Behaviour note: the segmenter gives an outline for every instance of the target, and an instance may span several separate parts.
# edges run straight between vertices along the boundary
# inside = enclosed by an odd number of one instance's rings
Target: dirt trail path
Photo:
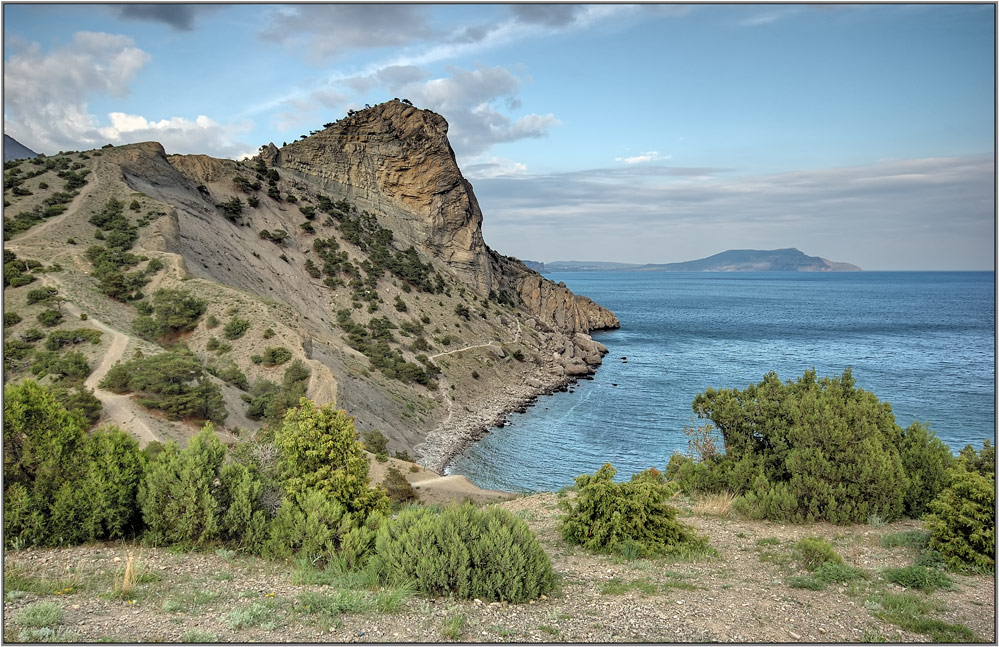
[[[428,358],[432,360],[436,358],[453,354],[476,348],[495,347],[500,347],[505,343],[519,343],[521,336],[521,325],[519,320],[517,320],[517,330],[512,341],[508,342],[496,341],[492,340],[484,344],[471,345],[453,350],[435,354]]]
[[[16,248],[19,244],[30,243],[37,241],[52,242],[43,240],[42,236],[49,228],[57,223],[61,222],[71,215],[76,213],[80,205],[90,194],[94,186],[94,173],[91,169],[87,179],[87,183],[74,198],[70,202],[67,209],[60,215],[47,219],[39,225],[31,228],[25,232],[25,234],[12,243],[5,243],[5,247],[12,248]]]
[[[101,419],[102,424],[111,424],[137,436],[141,446],[160,440],[136,411],[137,404],[127,395],[116,394],[99,388],[98,384],[112,367],[122,358],[129,341],[129,337],[94,318],[88,318],[88,321],[110,336],[112,341],[101,362],[88,377],[85,382],[86,387],[93,390],[95,396],[101,401],[103,409]],[[67,302],[62,305],[69,313],[79,319],[80,311],[74,304]]]

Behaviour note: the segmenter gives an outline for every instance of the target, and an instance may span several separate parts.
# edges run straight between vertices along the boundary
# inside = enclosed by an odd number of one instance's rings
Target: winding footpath
[[[88,321],[112,337],[111,343],[101,362],[88,377],[84,383],[86,387],[93,390],[94,394],[102,403],[101,423],[117,426],[123,430],[137,436],[142,446],[160,440],[136,411],[137,406],[128,395],[118,394],[98,388],[99,383],[115,363],[121,360],[129,341],[129,337],[94,318],[88,318]],[[80,311],[73,303],[66,302],[62,306],[79,320]]]

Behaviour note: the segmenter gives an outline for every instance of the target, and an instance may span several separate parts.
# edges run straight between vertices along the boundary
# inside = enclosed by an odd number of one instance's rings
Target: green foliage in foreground
[[[453,595],[459,598],[521,602],[536,598],[555,589],[557,581],[549,559],[525,523],[507,511],[494,507],[479,510],[470,504],[447,507],[439,513],[427,508],[408,508],[382,526],[376,537],[376,551],[370,566],[382,580],[394,584],[412,582],[416,589],[430,595]]]
[[[617,483],[612,480],[616,470],[608,462],[593,475],[584,474],[574,480],[578,494],[574,501],[562,500],[559,505],[568,512],[561,520],[561,532],[564,539],[570,543],[581,545],[590,550],[609,553],[620,552],[637,544],[641,555],[663,555],[682,550],[707,548],[707,540],[696,535],[693,529],[675,520],[678,510],[667,503],[676,490],[665,481],[661,473],[653,469],[634,475],[629,482]]]
[[[51,391],[30,380],[4,388],[4,545],[61,545],[134,536],[138,526],[136,495],[144,464],[137,443],[122,431],[112,427],[99,430],[88,436],[85,432],[85,421],[62,406]]]
[[[930,534],[930,548],[937,551],[948,566],[956,570],[968,570],[982,572],[995,572],[995,484],[994,463],[987,465],[979,461],[979,457],[973,450],[969,453],[965,449],[959,466],[951,472],[951,484],[930,505],[930,514],[925,518]],[[987,442],[980,453],[987,454],[993,450]]]
[[[239,463],[225,463],[226,449],[217,438],[212,423],[207,423],[182,451],[173,441],[166,444],[146,472],[138,497],[146,528],[146,539],[155,545],[204,546],[216,541],[242,542],[250,546],[259,547],[265,537],[266,519],[258,504],[261,485],[249,468]]]
[[[744,390],[710,388],[695,398],[693,408],[698,415],[712,420],[724,439],[725,453],[708,456],[698,463],[678,455],[672,459],[666,473],[678,481],[685,492],[728,490],[740,495],[734,508],[752,517],[794,522],[826,520],[835,523],[860,523],[874,515],[889,521],[906,514],[917,517],[947,482],[947,470],[954,461],[946,447],[924,426],[916,422],[904,431],[896,423],[890,405],[879,401],[873,394],[857,388],[849,368],[840,377],[818,379],[814,371],[807,371],[798,381],[783,383],[772,371],[758,384],[751,384]]]
[[[135,440],[113,427],[87,435],[81,418],[68,412],[47,388],[28,380],[4,389],[4,544],[8,549],[135,538],[157,545],[245,552],[270,557],[294,557],[343,581],[390,582],[395,590],[374,595],[370,603],[380,611],[396,610],[410,583],[428,594],[514,601],[533,599],[553,589],[557,581],[548,558],[525,523],[501,509],[476,510],[471,504],[446,510],[410,509],[388,521],[389,501],[383,488],[369,488],[368,465],[355,434],[352,418],[328,406],[318,409],[306,398],[288,412],[274,439],[279,453],[275,462],[268,441],[254,441],[228,453],[207,422],[183,450],[176,443],[154,444],[141,453]],[[15,577],[14,571],[5,574],[5,586]],[[280,492],[280,505],[270,496]]]

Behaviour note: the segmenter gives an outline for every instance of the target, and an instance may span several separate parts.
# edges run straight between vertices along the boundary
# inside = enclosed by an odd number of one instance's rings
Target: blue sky
[[[596,260],[661,263],[696,259],[728,249],[796,247],[809,254],[858,264],[866,269],[995,269],[995,5],[719,5],[359,4],[351,5],[67,5],[6,3],[4,8],[4,130],[30,148],[45,153],[145,140],[161,141],[169,153],[200,153],[235,158],[254,153],[261,144],[290,142],[355,108],[397,97],[445,115],[456,156],[483,207],[485,242],[502,253],[537,260]]]

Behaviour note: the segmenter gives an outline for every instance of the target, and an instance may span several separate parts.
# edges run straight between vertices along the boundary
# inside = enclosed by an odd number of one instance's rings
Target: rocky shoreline
[[[522,413],[535,404],[540,396],[567,390],[580,379],[590,379],[607,353],[607,348],[587,335],[577,334],[565,339],[563,344],[557,344],[557,338],[550,339],[548,346],[549,357],[542,366],[536,366],[533,372],[524,375],[518,384],[505,387],[503,391],[477,403],[474,410],[466,406],[455,406],[449,418],[429,433],[425,441],[416,448],[422,463],[427,469],[443,474],[449,463],[474,443],[489,433],[490,428],[506,425],[510,413]]]

